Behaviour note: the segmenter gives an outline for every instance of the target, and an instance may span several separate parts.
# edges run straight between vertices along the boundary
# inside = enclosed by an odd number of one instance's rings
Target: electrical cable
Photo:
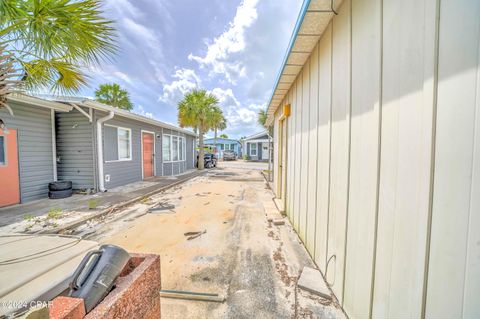
[[[61,235],[60,237],[64,237],[76,239],[76,241],[66,243],[47,249],[34,253],[10,259],[0,261],[0,266],[3,266],[27,261],[43,257],[65,250],[74,246],[78,244],[82,239],[81,237],[72,235]],[[28,238],[32,238],[31,235],[22,235],[0,235],[0,238],[17,237],[21,237],[28,236]],[[58,237],[60,235],[43,235],[45,236]],[[20,241],[20,240],[11,241],[10,243]]]

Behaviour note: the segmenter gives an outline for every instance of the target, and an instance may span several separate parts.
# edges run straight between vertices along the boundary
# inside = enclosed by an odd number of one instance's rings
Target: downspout
[[[51,132],[52,144],[53,174],[53,180],[55,183],[58,179],[57,160],[57,156],[56,135],[55,114],[55,113],[54,109],[51,109]]]
[[[106,191],[104,183],[104,166],[103,151],[102,128],[102,124],[106,121],[111,120],[114,116],[114,112],[110,111],[108,115],[97,120],[97,153],[98,175],[98,187],[100,192],[104,192]]]

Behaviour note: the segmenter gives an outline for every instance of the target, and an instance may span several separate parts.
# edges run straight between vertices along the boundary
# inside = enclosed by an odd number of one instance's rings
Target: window
[[[184,159],[185,161],[184,151],[185,147],[184,146],[184,139],[185,138],[181,137],[179,139],[179,160],[183,161]]]
[[[5,165],[6,163],[6,149],[5,136],[0,136],[0,165]]]
[[[109,125],[105,125],[104,130],[104,158],[106,162],[125,161],[132,160],[132,133],[131,129],[127,128],[118,127]]]
[[[178,145],[179,145],[178,141],[178,137],[176,136],[172,136],[172,145],[173,161],[178,161],[179,159],[178,153],[179,155],[178,149]]]
[[[184,161],[186,158],[186,142],[184,137],[168,135],[163,134],[163,162],[171,162]]]
[[[255,142],[254,144],[250,144],[250,156],[257,156],[257,145]]]
[[[130,129],[120,128],[121,127],[117,128],[118,142],[118,160],[131,160],[131,131]]]
[[[171,161],[171,136],[167,135],[163,135],[163,137],[162,141],[163,141],[162,145],[163,161],[167,162]]]
[[[235,144],[230,144],[230,148],[231,150],[235,150]]]
[[[220,149],[223,150],[224,150],[225,146],[224,144],[220,144]]]

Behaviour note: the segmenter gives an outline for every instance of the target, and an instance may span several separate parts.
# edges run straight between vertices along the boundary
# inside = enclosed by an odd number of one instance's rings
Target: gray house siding
[[[194,159],[195,153],[194,148],[195,138],[191,136],[187,136],[186,139],[186,168],[189,169],[193,169],[195,164],[195,157]]]
[[[52,129],[51,110],[44,108],[15,103],[9,103],[13,110],[15,115],[13,118],[6,109],[0,109],[0,117],[7,123],[7,127],[13,129],[17,130],[19,161],[19,169],[20,195],[22,203],[38,199],[44,198],[48,196],[48,183],[53,181],[53,174]]]
[[[104,172],[105,176],[109,175],[110,180],[104,182],[107,189],[142,180],[142,165],[141,130],[155,132],[155,176],[163,176],[177,175],[186,171],[189,151],[188,148],[188,142],[189,138],[183,133],[153,125],[117,116],[112,119],[104,123],[104,134],[103,138],[104,156]],[[186,149],[187,161],[163,163],[162,152],[162,134],[167,134],[186,137]],[[132,138],[131,155],[131,160],[118,161],[118,148],[116,131],[116,127],[121,127],[131,129]],[[97,118],[103,117],[107,113],[95,111]],[[191,160],[191,165],[193,169],[193,160]]]
[[[115,116],[112,120],[105,122],[103,128],[104,166],[104,178],[109,176],[109,181],[105,181],[105,186],[107,189],[124,185],[142,180],[141,145],[141,130],[146,130],[156,132],[155,127],[150,126],[140,122]],[[126,160],[118,161],[117,146],[117,140],[116,129],[110,126],[122,127],[131,129],[131,160]],[[107,114],[96,113],[98,117],[102,117]],[[157,140],[155,137],[155,149],[158,150]]]
[[[57,147],[57,171],[59,180],[69,180],[73,182],[73,189],[82,189],[95,188],[95,165],[94,154],[95,142],[93,131],[93,126],[85,116],[75,109],[68,113],[56,113],[56,127],[57,131],[56,135]]]
[[[184,173],[187,169],[188,164],[187,164],[189,157],[189,141],[188,143],[189,138],[193,138],[183,133],[173,130],[167,129],[163,129],[163,135],[169,135],[185,137],[185,145],[186,149],[185,153],[186,157],[185,161],[167,162],[163,163],[163,175],[166,176],[176,175]],[[193,169],[193,164],[191,164],[191,165]],[[191,148],[191,143],[190,146]]]
[[[250,155],[251,143],[246,143],[247,151],[247,155],[250,159],[251,160],[258,160],[262,158],[262,143],[255,143],[257,146],[257,155],[255,156]]]

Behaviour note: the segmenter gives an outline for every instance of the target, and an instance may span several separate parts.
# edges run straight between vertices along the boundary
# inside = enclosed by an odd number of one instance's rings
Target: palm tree
[[[95,93],[96,100],[102,103],[116,107],[122,109],[129,111],[133,109],[133,105],[130,99],[128,91],[122,88],[117,84],[114,83],[110,84],[101,84]]]
[[[191,127],[198,130],[199,138],[199,154],[198,167],[200,170],[204,169],[204,134],[213,128],[212,121],[213,115],[218,107],[218,99],[214,95],[209,93],[205,90],[195,89],[184,95],[182,100],[178,104],[178,122],[181,127]]]
[[[211,126],[213,127],[214,133],[214,144],[216,149],[217,140],[217,136],[218,130],[223,130],[227,128],[226,120],[221,109],[219,107],[215,107],[211,118]]]
[[[266,127],[266,121],[268,117],[268,114],[266,110],[260,110],[258,113],[258,118],[257,120],[260,125],[264,127]]]
[[[20,80],[23,89],[51,89],[65,92],[78,91],[80,87],[86,83],[85,68],[99,63],[102,59],[110,57],[115,51],[117,47],[113,44],[114,32],[111,21],[103,18],[99,0],[0,0],[0,62],[0,102],[5,104],[7,95],[20,88],[14,80]]]
[[[226,134],[222,134],[221,133],[220,138],[228,139],[228,135]]]

